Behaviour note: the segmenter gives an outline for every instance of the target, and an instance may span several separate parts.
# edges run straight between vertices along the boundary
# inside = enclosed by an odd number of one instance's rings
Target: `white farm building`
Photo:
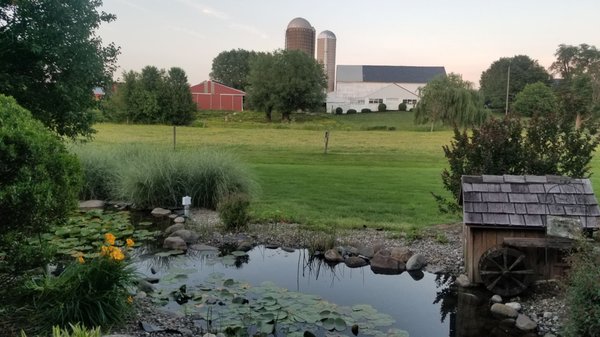
[[[389,110],[397,110],[400,103],[406,103],[408,109],[413,108],[419,99],[419,88],[423,87],[432,79],[437,76],[445,76],[446,72],[444,66],[394,66],[372,65],[337,65],[337,73],[335,91],[328,94],[326,104],[327,112],[334,113],[337,107],[342,107],[344,114],[349,109],[354,109],[359,112],[365,107],[377,112],[378,103],[384,103]]]

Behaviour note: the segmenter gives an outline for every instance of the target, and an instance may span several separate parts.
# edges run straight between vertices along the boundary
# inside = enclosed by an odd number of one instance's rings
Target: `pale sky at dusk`
[[[114,42],[122,48],[118,63],[120,67],[115,77],[120,78],[123,70],[139,70],[147,64],[162,68],[180,66],[186,71],[190,83],[195,84],[208,79],[212,61],[221,51],[239,48],[258,51],[272,51],[283,48],[287,24],[295,17],[303,17],[315,27],[317,36],[322,30],[330,30],[337,35],[337,64],[360,65],[446,66],[446,71],[462,74],[463,78],[478,84],[481,73],[495,60],[520,54],[528,55],[546,68],[554,61],[554,52],[560,43],[576,45],[584,42],[600,48],[600,0],[544,1],[522,0],[416,1],[386,0],[379,1],[337,0],[256,0],[252,1],[232,0],[210,1],[196,0],[104,0],[103,10],[117,15],[117,20],[102,26],[99,32],[104,42]]]

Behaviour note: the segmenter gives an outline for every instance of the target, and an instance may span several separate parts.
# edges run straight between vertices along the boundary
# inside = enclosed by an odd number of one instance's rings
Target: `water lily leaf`
[[[153,255],[160,257],[164,257],[176,255],[180,255],[185,253],[184,251],[180,250],[170,250],[168,251],[156,253]]]
[[[235,280],[234,280],[230,278],[230,279],[225,280],[223,283],[224,286],[229,287],[233,286],[236,283]]]
[[[232,255],[236,257],[238,257],[247,256],[248,254],[246,252],[242,251],[234,251],[230,253]]]
[[[343,331],[345,330],[347,326],[345,321],[341,318],[340,319],[339,317],[334,319],[334,326],[336,331]]]
[[[322,319],[323,328],[330,331],[335,329],[336,324],[335,319],[331,318],[327,318],[323,320]]]

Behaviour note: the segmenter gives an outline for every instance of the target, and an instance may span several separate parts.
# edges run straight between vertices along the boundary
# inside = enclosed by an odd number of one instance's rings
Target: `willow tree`
[[[484,108],[482,96],[474,89],[471,82],[464,81],[459,74],[450,73],[449,75],[436,77],[424,87],[419,90],[420,98],[415,109],[415,124],[430,124],[433,132],[435,123],[440,122],[445,125],[451,125],[455,127],[478,125],[482,123],[487,117],[487,113]]]

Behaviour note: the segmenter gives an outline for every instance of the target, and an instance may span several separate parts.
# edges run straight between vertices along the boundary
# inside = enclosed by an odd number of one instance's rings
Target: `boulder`
[[[538,325],[534,322],[527,316],[523,314],[518,314],[516,321],[516,324],[515,324],[517,328],[523,331],[532,331],[536,329]]]
[[[506,303],[506,305],[514,309],[519,312],[522,309],[522,305],[520,303],[516,302],[508,302],[510,303]]]
[[[491,297],[491,302],[494,303],[502,303],[503,301],[502,297],[501,296],[496,294]]]
[[[192,231],[184,229],[180,229],[170,234],[169,237],[179,237],[185,241],[185,243],[189,244],[196,243],[199,238],[198,234]]]
[[[426,264],[426,259],[424,255],[420,254],[416,254],[412,256],[411,256],[407,262],[406,263],[406,269],[409,271],[422,269]]]
[[[161,208],[154,208],[151,212],[152,215],[156,217],[163,217],[167,216],[172,213],[171,212],[170,210]]]
[[[174,236],[170,237],[168,237],[164,240],[163,247],[163,248],[167,249],[176,250],[187,251],[187,245],[185,241],[180,237]]]
[[[137,286],[139,290],[146,293],[146,294],[151,293],[153,293],[155,290],[155,286],[150,283],[142,279],[139,279],[137,282]]]
[[[342,262],[345,260],[344,259],[337,249],[330,249],[325,252],[324,257],[327,262],[337,263],[338,262]]]
[[[359,268],[368,265],[368,262],[364,259],[360,257],[354,256],[349,256],[351,257],[347,257],[344,261],[346,265],[350,268]]]
[[[79,209],[83,211],[85,211],[95,209],[104,209],[106,203],[102,200],[87,200],[85,201],[80,201],[79,204]]]
[[[179,230],[184,229],[185,229],[184,224],[178,223],[175,224],[170,226],[166,228],[164,234],[166,235],[164,236],[169,236],[173,233]]]
[[[393,275],[402,273],[405,269],[405,264],[391,257],[390,252],[384,249],[382,249],[374,255],[374,256],[370,261],[371,269],[374,273],[379,274],[388,274]]]
[[[185,218],[180,216],[179,216],[175,218],[174,221],[176,223],[183,223],[185,222]]]
[[[424,274],[423,271],[419,270],[414,270],[412,271],[408,271],[409,274],[413,280],[418,281],[424,278]]]
[[[494,303],[491,308],[491,311],[495,316],[500,317],[507,318],[505,317],[511,318],[515,318],[519,315],[517,311],[514,309],[510,307],[500,303]]]
[[[409,249],[405,247],[393,247],[390,252],[392,257],[397,260],[406,264],[413,255],[413,252]]]
[[[461,274],[456,278],[455,283],[459,286],[465,288],[472,286],[467,276],[463,274]]]
[[[242,241],[238,244],[237,249],[237,250],[247,252],[251,250],[254,246],[253,242],[249,241]]]
[[[281,249],[281,250],[286,252],[291,253],[295,252],[295,249],[294,248],[282,246]]]
[[[362,247],[358,247],[358,255],[366,257],[367,259],[371,259],[375,254],[374,248],[373,247],[369,247],[361,246]]]

